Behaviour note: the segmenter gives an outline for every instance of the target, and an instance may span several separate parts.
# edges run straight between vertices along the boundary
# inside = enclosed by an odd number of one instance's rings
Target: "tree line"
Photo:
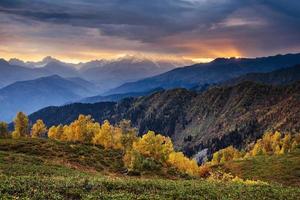
[[[106,149],[111,149],[120,150],[123,154],[123,160],[125,165],[129,172],[138,172],[164,170],[173,171],[195,177],[202,177],[208,175],[209,169],[205,166],[198,166],[196,160],[187,157],[181,152],[176,152],[173,146],[171,139],[155,132],[149,131],[141,137],[137,137],[137,129],[132,127],[130,121],[124,120],[115,125],[110,124],[110,123],[107,119],[101,124],[95,121],[91,116],[79,115],[78,119],[77,119],[68,125],[63,125],[53,126],[48,129],[42,120],[38,120],[30,127],[28,118],[24,113],[19,112],[14,120],[14,130],[10,135],[7,129],[7,124],[3,122],[0,123],[0,137],[8,137],[11,135],[12,139],[27,138],[46,138],[59,141],[84,143],[85,144],[100,145]]]
[[[261,139],[258,140],[253,144],[249,146],[248,151],[240,151],[232,146],[222,149],[214,153],[211,161],[206,164],[214,165],[221,164],[233,160],[247,158],[262,155],[282,155],[290,152],[297,148],[300,144],[300,133],[293,136],[290,133],[284,134],[278,131],[273,132],[266,132]]]
[[[220,150],[214,153],[211,160],[200,167],[195,160],[187,157],[181,152],[176,152],[173,146],[171,139],[155,132],[149,131],[141,137],[137,137],[137,129],[132,127],[129,120],[123,120],[113,126],[107,119],[101,124],[97,122],[89,115],[79,115],[78,119],[67,125],[63,125],[53,126],[48,129],[42,120],[37,120],[31,127],[28,118],[24,113],[19,112],[14,120],[14,131],[10,134],[8,130],[8,125],[4,122],[0,122],[0,137],[12,137],[13,139],[26,138],[47,138],[53,140],[69,142],[76,142],[96,145],[100,145],[106,149],[111,149],[120,150],[123,154],[123,160],[125,165],[130,172],[139,172],[164,169],[173,170],[196,177],[203,177],[208,175],[210,166],[220,164],[237,159],[242,159],[262,155],[280,155],[288,153],[300,145],[300,134],[292,136],[291,134],[283,134],[278,131],[265,133],[261,139],[257,140],[254,144],[250,145],[247,151],[241,151],[231,146]]]

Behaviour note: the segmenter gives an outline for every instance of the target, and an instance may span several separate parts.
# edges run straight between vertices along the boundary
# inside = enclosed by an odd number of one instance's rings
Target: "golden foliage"
[[[223,163],[232,160],[236,159],[241,158],[242,154],[241,152],[240,152],[236,149],[231,146],[230,146],[226,148],[214,153],[213,156],[211,163],[215,165],[216,164]]]
[[[122,120],[118,125],[114,126],[109,121],[105,120],[102,125],[96,122],[89,116],[79,115],[78,119],[73,122],[69,125],[64,125],[53,126],[48,130],[48,137],[54,140],[87,143],[91,143],[97,145],[101,145],[107,149],[115,149],[122,150],[124,154],[123,160],[126,167],[130,170],[144,171],[145,170],[158,170],[164,167],[169,167],[176,168],[179,172],[193,176],[206,176],[210,169],[206,166],[199,167],[196,161],[185,157],[183,153],[174,151],[173,143],[169,137],[163,136],[152,131],[149,131],[144,135],[141,138],[137,137],[137,130],[130,125],[130,121],[126,120]],[[25,131],[28,124],[28,118],[20,112],[15,121],[16,129],[15,133],[20,133],[20,136],[26,135]],[[33,138],[40,137],[47,132],[47,129],[42,120],[37,120],[30,131]]]
[[[96,122],[89,116],[79,115],[78,119],[73,122],[69,125],[62,126],[62,125],[57,126],[53,126],[49,129],[48,133],[48,137],[56,140],[76,142],[87,143],[99,144],[108,149],[126,149],[132,146],[133,142],[136,141],[136,130],[130,126],[130,121],[124,120],[120,122],[118,126],[114,126],[109,123],[109,121],[105,120],[102,125]]]
[[[170,153],[174,151],[173,145],[170,139],[170,138],[157,134],[157,135],[152,131],[148,131],[148,133],[144,135],[135,142],[133,144],[133,149],[137,151],[144,156],[153,158],[157,161],[162,163],[166,162],[168,158]]]
[[[93,144],[99,144],[103,146],[107,149],[123,149],[122,143],[121,142],[122,132],[120,128],[112,126],[109,122],[108,120],[105,120],[94,136],[92,140]]]
[[[29,120],[27,116],[23,112],[19,112],[14,120],[14,129],[15,129],[12,134],[12,137],[15,139],[22,137],[28,136],[29,134]]]
[[[223,182],[234,182],[243,184],[248,185],[269,185],[269,183],[259,180],[255,180],[243,179],[237,176],[232,175],[231,173],[227,173],[223,171],[219,170],[214,170],[214,171],[210,173],[210,175],[208,179],[209,181],[225,183]]]
[[[61,137],[62,140],[76,142],[87,143],[91,143],[93,138],[97,133],[99,131],[100,127],[99,123],[94,122],[94,118],[93,120],[90,115],[86,116],[83,115],[79,115],[78,119],[73,122],[68,126],[64,126],[64,133]]]
[[[251,151],[249,155],[255,156],[260,155],[264,154],[263,153],[263,148],[262,141],[261,139],[257,141],[254,146],[252,151]]]
[[[8,127],[7,123],[3,122],[0,122],[0,137],[4,137],[4,138],[8,137],[9,131],[8,132]]]
[[[132,144],[132,147],[127,149],[123,159],[125,165],[129,170],[138,171],[142,171],[145,169],[151,170],[156,169],[161,167],[158,166],[165,166],[169,157],[170,153],[174,151],[172,142],[171,142],[170,138],[162,136],[163,135],[156,134],[152,131],[148,131],[142,138],[135,139]]]
[[[180,172],[188,174],[192,176],[199,176],[200,174],[200,169],[198,166],[197,162],[186,157],[184,155],[182,152],[172,152],[169,156],[168,163],[172,166],[177,168]],[[203,174],[205,173],[203,170],[201,174]],[[205,168],[201,169],[204,170],[204,169]]]
[[[252,156],[263,155],[271,155],[276,154],[276,155],[288,153],[289,152],[299,144],[297,141],[297,135],[293,138],[291,134],[290,133],[286,134],[282,137],[281,133],[277,131],[273,132],[275,133],[269,132],[265,133],[262,138],[257,141],[254,146],[250,153]]]
[[[136,140],[133,144],[132,149],[128,150],[125,155],[123,159],[126,167],[130,170],[134,170],[153,169],[157,168],[159,166],[171,167],[176,168],[179,172],[193,176],[197,177],[202,176],[206,176],[209,172],[209,166],[203,166],[199,167],[196,160],[190,159],[184,156],[183,152],[175,152],[170,138],[157,134],[152,131],[148,131],[143,137]]]
[[[300,134],[293,136],[289,133],[283,135],[278,131],[273,132],[275,133],[269,132],[265,133],[262,138],[263,139],[258,139],[251,149],[247,152],[245,154],[235,149],[231,146],[224,149],[222,149],[218,151],[213,154],[213,157],[210,163],[214,165],[222,163],[239,158],[248,158],[252,156],[265,155],[276,155],[285,154],[290,152],[298,146],[299,146],[300,142]]]
[[[48,137],[52,139],[59,140],[63,140],[64,129],[62,125],[57,125],[59,126],[53,126],[49,129],[48,133]]]
[[[47,128],[42,120],[38,119],[40,120],[35,121],[37,122],[32,126],[31,131],[31,137],[34,138],[38,138],[44,136],[45,136],[45,135],[47,132]]]

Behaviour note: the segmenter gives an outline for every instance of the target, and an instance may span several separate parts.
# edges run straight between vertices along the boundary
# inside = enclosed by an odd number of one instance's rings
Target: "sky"
[[[49,55],[70,62],[77,62],[105,58],[110,58],[121,55],[139,53],[155,56],[168,56],[191,59],[195,61],[203,61],[218,57],[255,57],[279,54],[300,52],[300,0],[295,0],[0,0],[0,57],[7,59],[12,58],[35,61]]]

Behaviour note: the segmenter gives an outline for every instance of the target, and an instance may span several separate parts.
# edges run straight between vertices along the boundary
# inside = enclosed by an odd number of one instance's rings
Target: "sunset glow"
[[[130,0],[120,6],[118,1],[114,0],[108,1],[92,1],[75,0],[71,1],[45,0],[39,1],[35,0],[23,1],[5,0],[0,2],[0,56],[6,59],[17,58],[29,61],[37,61],[48,55],[58,58],[64,61],[74,63],[104,58],[112,58],[121,54],[136,53],[142,53],[146,55],[174,56],[190,58],[195,61],[208,61],[217,57],[250,57],[291,52],[296,52],[300,50],[299,7],[299,1],[291,1],[287,4],[281,1],[267,1],[252,3],[242,3],[236,0],[222,1],[196,1],[182,0],[174,1],[164,0],[144,1]]]

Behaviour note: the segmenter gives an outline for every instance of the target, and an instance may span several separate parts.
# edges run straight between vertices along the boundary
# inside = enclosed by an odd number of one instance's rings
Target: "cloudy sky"
[[[208,58],[237,56],[251,57],[293,52],[300,52],[300,0],[294,0],[0,0],[0,57],[8,58],[15,57],[27,60],[38,60],[45,56],[49,55],[72,62],[111,57],[128,53],[140,53],[152,55],[184,57],[199,60]]]

